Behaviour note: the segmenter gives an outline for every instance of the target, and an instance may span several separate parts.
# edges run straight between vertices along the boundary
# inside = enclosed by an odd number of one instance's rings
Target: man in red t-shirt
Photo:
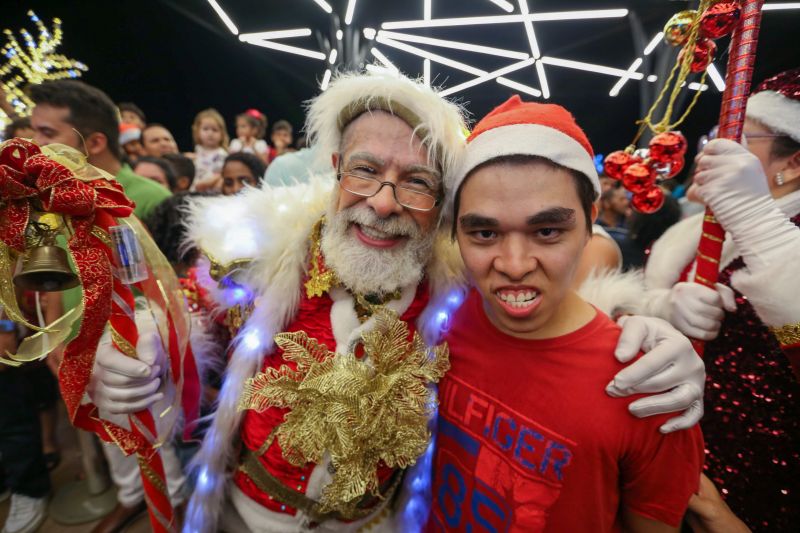
[[[466,157],[454,189],[454,232],[475,288],[454,318],[448,339],[452,369],[441,382],[439,421],[433,483],[433,508],[427,528],[432,531],[632,531],[677,531],[691,495],[697,491],[703,458],[703,441],[699,427],[666,435],[657,431],[663,419],[636,420],[626,409],[626,401],[604,395],[603,388],[622,366],[612,356],[621,330],[610,318],[579,297],[571,288],[578,262],[589,239],[599,185],[589,141],[568,112],[560,106],[522,102],[516,95],[479,122],[468,141]]]

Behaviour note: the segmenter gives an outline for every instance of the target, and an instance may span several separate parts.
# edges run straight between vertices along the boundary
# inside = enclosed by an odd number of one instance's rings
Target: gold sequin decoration
[[[303,332],[281,333],[275,336],[275,342],[283,351],[283,358],[297,364],[296,370],[284,365],[279,368],[270,368],[247,381],[239,405],[240,410],[251,409],[262,411],[270,407],[291,408],[275,433],[286,460],[296,466],[322,462],[325,454],[329,453],[335,472],[332,482],[323,490],[320,500],[320,512],[337,512],[345,516],[354,512],[359,501],[368,493],[379,497],[377,466],[382,462],[390,468],[405,468],[413,464],[426,449],[430,436],[426,425],[436,401],[427,384],[438,382],[449,368],[449,353],[446,343],[429,350],[417,332],[409,342],[409,327],[391,310],[381,308],[375,311],[376,328],[362,335],[365,357],[361,360],[353,354],[335,354]]]
[[[781,346],[791,346],[800,344],[800,323],[796,324],[791,324],[778,327],[771,327],[770,330],[775,336]]]
[[[252,302],[246,305],[237,304],[227,310],[224,324],[227,327],[232,338],[236,336],[241,328],[249,318],[254,308],[254,304]]]
[[[308,298],[319,297],[326,293],[339,284],[339,281],[334,272],[327,269],[322,270],[321,267],[324,263],[322,256],[321,245],[321,234],[325,219],[323,216],[313,227],[310,237],[310,253],[311,261],[309,274],[309,278],[305,284],[306,294]]]

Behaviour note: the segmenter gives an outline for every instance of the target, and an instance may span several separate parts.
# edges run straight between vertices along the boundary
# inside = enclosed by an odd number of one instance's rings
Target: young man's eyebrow
[[[496,219],[475,214],[467,214],[459,217],[459,222],[461,227],[467,230],[471,229],[480,228],[495,227],[499,226],[499,221]]]
[[[575,210],[569,208],[559,207],[555,207],[553,208],[547,209],[529,217],[526,220],[526,224],[530,226],[545,224],[553,224],[574,223],[576,219]]]

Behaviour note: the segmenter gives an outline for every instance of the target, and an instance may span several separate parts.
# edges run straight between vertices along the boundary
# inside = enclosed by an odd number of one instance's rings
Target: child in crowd
[[[173,192],[186,192],[190,191],[194,182],[196,174],[196,168],[192,159],[183,154],[169,153],[162,157],[170,163],[175,173],[175,187]]]
[[[665,435],[658,431],[667,418],[666,414],[639,421],[627,411],[628,400],[608,396],[603,390],[623,365],[612,356],[620,336],[620,327],[570,288],[584,249],[590,238],[600,187],[588,139],[565,108],[549,104],[525,103],[516,95],[478,122],[469,139],[462,167],[450,192],[455,236],[474,287],[454,317],[449,336],[451,369],[439,385],[440,406],[429,531],[607,531],[677,531],[692,494],[698,490],[703,458],[703,441],[699,426]]]
[[[227,152],[229,139],[224,119],[217,110],[210,108],[197,113],[192,128],[193,139],[195,144],[195,152],[189,156],[194,158],[195,170],[194,181],[190,190],[202,192],[207,191],[212,192],[221,190],[221,171]]]
[[[129,102],[122,102],[117,105],[120,113],[121,123],[131,124],[142,130],[147,123],[145,113],[136,104]]]
[[[259,157],[265,164],[269,164],[269,148],[267,144],[263,139],[266,131],[267,123],[267,117],[259,111],[255,109],[248,109],[247,111],[236,116],[236,130],[237,138],[230,143],[229,153],[243,152],[253,154]]]
[[[269,163],[277,157],[285,153],[293,150],[292,146],[293,140],[293,129],[291,124],[285,120],[279,120],[273,124],[270,138],[272,145],[270,148],[270,156]]]
[[[119,143],[124,153],[125,161],[133,167],[138,159],[146,155],[141,140],[141,130],[136,126],[132,124],[121,122],[119,128]]]
[[[266,164],[258,157],[250,153],[242,152],[230,154],[225,160],[222,171],[222,191],[223,195],[232,195],[236,194],[246,186],[257,187],[260,183],[264,176],[266,169]]]

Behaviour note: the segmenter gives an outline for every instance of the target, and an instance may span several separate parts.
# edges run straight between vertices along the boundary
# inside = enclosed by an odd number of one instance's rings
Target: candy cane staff
[[[105,328],[109,329],[114,347],[132,359],[137,357],[138,330],[133,316],[134,300],[132,286],[142,293],[148,306],[164,320],[161,337],[168,346],[170,381],[178,385],[170,409],[185,412],[189,425],[197,404],[197,376],[187,334],[188,314],[178,301],[177,281],[157,248],[132,213],[134,205],[125,195],[121,185],[109,174],[89,164],[83,154],[61,143],[41,147],[23,139],[12,139],[0,144],[0,189],[3,199],[0,220],[0,298],[9,317],[38,332],[21,343],[16,354],[7,354],[0,361],[14,366],[45,357],[54,347],[66,341],[77,319],[81,319],[76,336],[67,342],[57,377],[71,423],[119,446],[125,454],[136,454],[153,531],[173,531],[176,527],[166,487],[164,468],[158,449],[172,431],[158,432],[153,414],[147,409],[136,410],[124,421],[110,419],[91,402],[86,402],[97,345]],[[42,291],[62,290],[81,283],[83,296],[81,303],[44,329],[28,324],[18,309],[11,280],[18,258],[22,258],[22,269],[12,280],[20,287]],[[58,234],[67,236],[67,248],[78,275],[71,274],[64,250],[55,245]],[[176,416],[166,417],[174,427]]]

